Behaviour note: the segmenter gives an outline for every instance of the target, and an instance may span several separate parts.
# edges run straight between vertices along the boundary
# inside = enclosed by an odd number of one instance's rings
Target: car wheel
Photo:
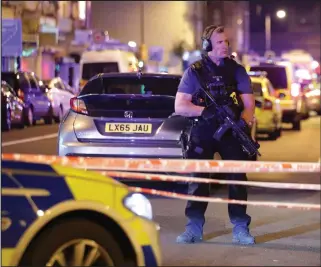
[[[291,128],[296,131],[300,131],[301,129],[301,120],[296,120],[298,121],[294,121],[292,124],[293,127]]]
[[[62,121],[63,115],[63,109],[61,105],[58,111],[58,115],[54,117],[54,121],[57,123],[60,123]]]
[[[35,125],[36,121],[35,122],[34,116],[33,109],[30,107],[26,109],[25,112],[25,124],[26,126],[30,126]]]
[[[275,131],[268,134],[268,139],[271,140],[277,140],[278,136],[278,130],[275,130]]]
[[[52,124],[53,122],[53,110],[51,106],[48,111],[48,113],[44,118],[45,125],[46,124]]]
[[[301,112],[303,113],[301,113],[302,115],[301,116],[303,120],[305,120],[309,118],[310,117],[309,113],[309,109],[307,104],[306,101],[303,101],[303,106]]]
[[[3,130],[8,131],[10,131],[12,126],[11,113],[10,109],[7,109],[3,112],[5,112],[4,116],[5,115],[3,122]]]
[[[20,263],[23,266],[109,266],[132,266],[135,264],[127,262],[121,249],[120,244],[118,244],[110,232],[109,232],[102,226],[89,220],[79,218],[77,219],[70,219],[62,220],[47,229],[38,236],[31,244],[24,255]]]
[[[19,129],[24,129],[26,123],[25,122],[26,119],[24,115],[24,114],[23,110],[20,115],[20,121],[17,126],[18,126]]]

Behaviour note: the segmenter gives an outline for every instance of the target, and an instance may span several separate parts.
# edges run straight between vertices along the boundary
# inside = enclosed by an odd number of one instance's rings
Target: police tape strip
[[[167,172],[189,173],[192,172],[215,173],[267,173],[271,172],[286,173],[292,172],[299,173],[321,173],[320,163],[294,162],[277,162],[255,161],[209,160],[175,159],[140,159],[118,158],[97,158],[75,157],[64,157],[43,155],[25,154],[2,154],[2,159],[15,160],[19,160],[31,162],[53,164],[53,163],[91,170],[113,170],[132,171]]]
[[[254,201],[246,201],[229,199],[219,198],[205,197],[193,196],[184,194],[168,192],[159,190],[145,188],[137,187],[130,187],[130,190],[141,193],[160,196],[178,199],[202,202],[219,203],[236,204],[245,205],[258,206],[262,206],[276,208],[301,209],[299,210],[320,210],[321,206],[318,204],[290,203],[284,202],[285,203],[280,202],[276,202]]]
[[[188,183],[193,182],[199,183],[218,184],[224,184],[229,185],[229,184],[259,187],[281,189],[289,189],[308,190],[312,190],[321,191],[321,184],[310,184],[288,183],[265,182],[247,181],[223,180],[195,177],[182,176],[168,175],[152,174],[133,172],[126,172],[108,171],[104,171],[99,173],[103,174],[102,175],[120,178],[131,179],[145,180],[149,181],[180,182],[184,182]]]
[[[249,162],[235,161],[221,161],[211,160],[207,161],[195,160],[166,160],[142,159],[138,160],[113,158],[95,158],[73,157],[65,157],[25,154],[2,154],[2,160],[19,160],[34,163],[40,163],[68,165],[78,168],[80,167],[84,168],[83,163],[86,169],[91,164],[91,169],[99,169],[97,165],[104,169],[127,170],[154,171],[191,172],[253,172],[250,170],[244,171],[244,165]],[[253,201],[247,201],[218,198],[192,196],[190,195],[175,193],[152,189],[136,187],[129,187],[132,191],[172,198],[195,201],[217,203],[223,203],[281,208],[308,210],[321,210],[320,205],[314,204],[292,203],[273,202]],[[291,163],[269,162],[250,162],[256,166],[255,172],[258,172],[259,167],[262,163],[266,164],[261,172],[320,172],[320,163]],[[168,170],[168,163],[174,163],[184,168],[177,168]],[[241,168],[236,168],[237,166],[228,167],[223,163],[241,164]],[[154,163],[158,168],[152,169]],[[107,169],[102,163],[108,165]],[[213,171],[216,167],[219,171]],[[276,170],[272,168],[277,166]],[[147,165],[148,168],[143,168]]]

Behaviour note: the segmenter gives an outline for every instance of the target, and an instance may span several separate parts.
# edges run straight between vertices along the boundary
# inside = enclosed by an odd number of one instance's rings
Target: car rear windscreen
[[[87,63],[83,64],[82,69],[82,79],[87,80],[91,79],[94,76],[100,73],[109,73],[114,72],[118,73],[119,71],[118,63],[116,62],[104,62],[102,63]]]
[[[158,77],[144,77],[138,78],[139,77],[135,76],[130,77],[108,77],[98,78],[88,82],[79,95],[96,94],[131,94],[154,95],[160,95],[175,96],[176,94],[180,79],[179,77],[166,77],[162,76]]]
[[[284,89],[288,87],[287,82],[287,78],[286,71],[285,67],[281,66],[254,66],[250,68],[250,71],[263,71],[267,72],[267,77],[270,81],[275,89]]]

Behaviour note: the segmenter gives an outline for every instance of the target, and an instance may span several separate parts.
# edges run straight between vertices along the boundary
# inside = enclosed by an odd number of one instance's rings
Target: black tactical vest
[[[224,65],[218,66],[211,61],[206,55],[203,59],[194,63],[195,70],[199,72],[199,75],[205,84],[209,86],[209,90],[211,94],[219,103],[221,98],[225,97],[231,105],[235,105],[237,109],[241,112],[243,109],[243,104],[237,91],[236,71],[238,64],[232,59],[228,58],[224,59]],[[206,106],[210,105],[210,100],[206,96],[202,90],[198,90],[193,97],[192,102],[197,105]],[[221,82],[224,86],[214,86],[216,82],[216,77],[222,77]]]

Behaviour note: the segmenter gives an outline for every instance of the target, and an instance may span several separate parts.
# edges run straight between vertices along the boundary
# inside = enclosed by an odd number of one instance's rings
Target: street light
[[[270,14],[267,14],[265,17],[265,40],[266,44],[265,45],[266,51],[270,51],[271,49],[271,18]],[[286,14],[287,13],[283,10],[278,10],[276,13],[277,17],[281,19],[285,18]]]
[[[132,41],[130,41],[128,42],[128,46],[129,46],[133,48],[135,48],[137,46],[136,42]]]
[[[144,1],[140,1],[140,38],[140,49],[139,47],[140,53],[140,59],[144,61],[146,61],[148,58],[148,54],[147,47],[145,43],[145,12]]]
[[[277,16],[277,17],[281,19],[285,18],[286,14],[287,13],[283,10],[279,10],[279,12],[278,10],[276,14]]]

